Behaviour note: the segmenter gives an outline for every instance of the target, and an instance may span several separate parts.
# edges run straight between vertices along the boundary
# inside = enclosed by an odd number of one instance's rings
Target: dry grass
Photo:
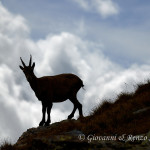
[[[139,114],[136,115],[132,112],[134,112],[147,107],[150,107],[150,83],[149,81],[145,84],[141,84],[137,85],[137,88],[134,93],[122,93],[117,97],[115,102],[114,103],[108,102],[110,101],[105,101],[100,105],[93,110],[89,117],[88,122],[87,120],[85,126],[87,126],[86,131],[87,134],[91,133],[100,134],[141,134],[146,132],[149,131],[150,121],[149,117],[150,113],[150,111],[143,112]]]
[[[5,141],[2,142],[0,148],[0,150],[15,150],[13,145],[9,142],[5,140]]]

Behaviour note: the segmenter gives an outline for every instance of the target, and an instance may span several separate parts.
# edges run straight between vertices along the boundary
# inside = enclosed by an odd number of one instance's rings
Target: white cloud
[[[87,1],[83,0],[73,0],[80,5],[83,9],[88,10],[89,9],[89,5],[88,0]]]
[[[97,11],[96,12],[99,14],[104,18],[106,18],[113,15],[117,15],[119,12],[119,6],[112,0],[72,0],[74,1],[80,5],[84,10],[93,12]]]
[[[78,97],[83,105],[84,113],[87,114],[91,109],[93,107],[105,97],[110,98],[120,91],[125,90],[124,83],[135,82],[141,81],[141,78],[146,79],[149,73],[150,67],[149,65],[133,65],[126,69],[110,60],[107,56],[105,56],[101,50],[103,44],[83,39],[73,33],[63,32],[56,35],[47,35],[47,38],[34,41],[28,37],[30,28],[26,25],[26,21],[22,16],[14,15],[4,8],[2,4],[0,4],[0,12],[4,13],[1,15],[0,44],[0,79],[1,83],[0,88],[0,128],[1,138],[9,136],[12,139],[17,139],[23,131],[33,126],[37,126],[41,118],[41,107],[40,103],[35,96],[19,67],[20,63],[19,57],[22,56],[25,62],[28,64],[30,52],[33,56],[33,61],[36,61],[35,72],[38,77],[46,75],[70,72],[79,75],[84,82],[86,91],[80,90]],[[59,104],[53,106],[51,117],[52,115],[52,122],[67,118],[67,116],[72,110],[72,104],[68,102],[66,102]],[[133,90],[132,86],[127,88]],[[12,28],[8,26],[12,24]]]
[[[1,34],[6,33],[7,33],[7,36],[24,36],[24,35],[29,33],[29,28],[27,27],[25,19],[22,16],[18,15],[14,15],[12,14],[2,6],[1,1],[0,3],[0,19],[1,17],[0,26],[1,26],[0,31]],[[19,34],[14,34],[17,32]]]
[[[105,18],[109,16],[116,15],[119,13],[119,8],[117,4],[111,0],[93,0],[93,4],[95,7],[98,13],[102,15],[101,16]]]

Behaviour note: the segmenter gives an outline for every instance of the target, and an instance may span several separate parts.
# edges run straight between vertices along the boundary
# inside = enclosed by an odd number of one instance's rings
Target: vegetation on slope
[[[5,141],[2,142],[0,148],[0,150],[14,150],[13,145],[9,142],[5,140]]]

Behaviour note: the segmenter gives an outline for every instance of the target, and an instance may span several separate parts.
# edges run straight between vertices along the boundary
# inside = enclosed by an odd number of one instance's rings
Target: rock
[[[129,142],[119,141],[118,139],[106,141],[107,140],[91,140],[90,143],[87,137],[89,135],[84,135],[84,132],[77,129],[75,125],[73,125],[77,122],[80,123],[79,120],[63,120],[65,121],[58,122],[46,127],[43,127],[31,128],[24,132],[15,145],[15,148],[18,150],[68,150],[77,150],[75,149],[85,150],[89,149],[94,150],[100,150],[98,149],[105,150],[121,150],[132,150],[136,149],[141,150],[146,150],[150,149],[150,143],[149,141]],[[142,136],[147,136],[150,140],[150,132],[146,134]],[[65,126],[69,124],[71,126],[69,131]],[[63,132],[59,129],[63,127]],[[82,138],[78,138],[82,135],[83,136]],[[58,131],[56,132],[53,131]]]
[[[65,135],[69,135],[76,136],[83,135],[83,133],[81,131],[77,130],[73,130],[71,131],[62,133]]]
[[[140,109],[132,113],[134,114],[134,115],[145,112],[146,111],[150,109],[150,107],[145,107],[147,108]]]
[[[143,146],[147,146],[150,147],[150,131],[145,135],[147,138],[147,140],[144,140],[141,145]]]

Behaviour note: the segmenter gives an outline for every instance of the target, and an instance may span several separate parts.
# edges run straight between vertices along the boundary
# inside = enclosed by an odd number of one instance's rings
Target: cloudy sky
[[[29,128],[38,126],[42,116],[40,103],[35,96],[19,67],[20,63],[19,57],[22,57],[27,65],[31,53],[36,64],[35,69],[35,73],[38,77],[48,75],[53,75],[63,73],[73,73],[77,75],[83,80],[86,90],[79,90],[78,98],[83,105],[83,109],[84,115],[88,115],[92,108],[105,99],[109,99],[113,100],[117,94],[123,91],[127,92],[135,89],[135,83],[144,82],[149,78],[150,72],[150,41],[150,1],[132,0],[120,1],[122,0],[33,0],[1,0],[0,4],[0,83],[0,133],[1,139],[8,138],[14,143],[21,134]],[[67,101],[62,103],[54,104],[51,115],[52,122],[60,121],[67,118],[73,108],[71,101]],[[79,115],[77,111],[76,117]]]

